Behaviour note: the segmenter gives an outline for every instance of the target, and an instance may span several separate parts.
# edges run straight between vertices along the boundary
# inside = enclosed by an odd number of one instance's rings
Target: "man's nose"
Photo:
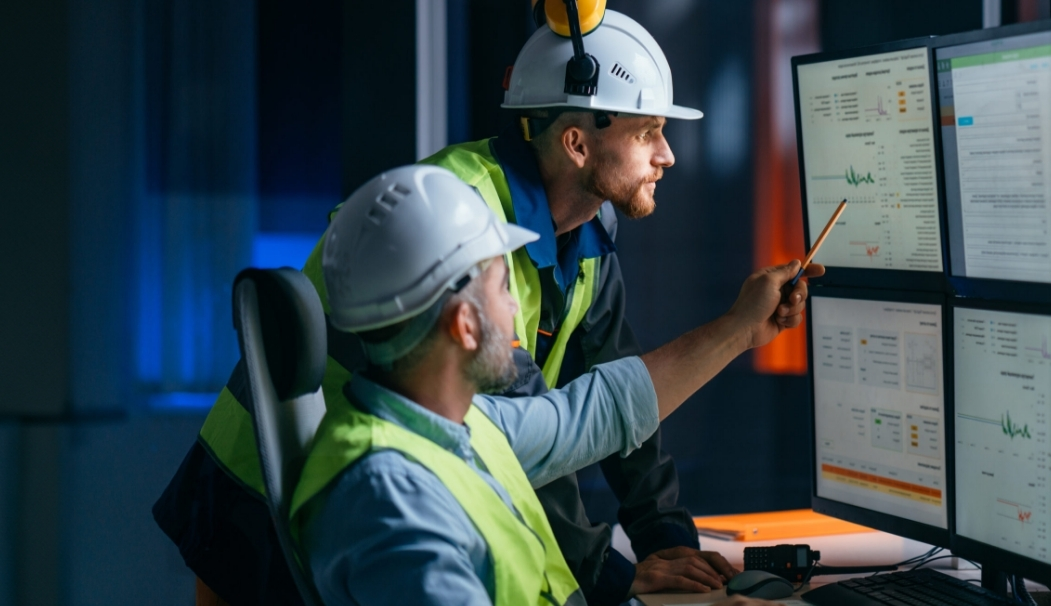
[[[661,145],[654,158],[653,165],[665,168],[673,166],[675,162],[675,158],[670,146],[666,138],[662,137],[661,140]]]

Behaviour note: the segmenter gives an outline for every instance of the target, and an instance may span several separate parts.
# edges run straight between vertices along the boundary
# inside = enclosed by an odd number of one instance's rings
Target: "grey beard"
[[[478,393],[492,394],[504,392],[517,379],[517,369],[514,363],[511,348],[511,336],[502,333],[494,323],[479,309],[478,315],[481,329],[481,340],[478,352],[465,369],[466,376],[476,387]]]

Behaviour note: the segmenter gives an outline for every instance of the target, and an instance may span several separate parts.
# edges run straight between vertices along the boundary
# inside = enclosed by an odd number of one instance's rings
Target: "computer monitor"
[[[937,92],[943,155],[950,276],[957,291],[969,296],[1048,299],[1051,287],[1010,286],[1003,280],[1051,285],[1051,20],[939,38],[933,42],[937,74]]]
[[[954,554],[980,561],[984,568],[994,568],[1051,585],[1051,484],[1049,480],[1049,421],[1051,390],[1051,306],[1036,307],[1002,303],[956,302],[953,309],[953,360],[955,392],[955,529]]]
[[[792,61],[806,240],[810,248],[841,200],[848,199],[848,207],[815,258],[829,270],[818,283],[932,290],[944,290],[944,276],[937,147],[929,37],[850,51],[794,57]]]
[[[950,544],[951,510],[950,458],[946,446],[952,437],[945,410],[952,400],[946,394],[943,352],[947,343],[943,328],[944,294],[814,287],[809,307],[808,329],[812,388],[813,471],[812,506],[815,511],[946,548]]]

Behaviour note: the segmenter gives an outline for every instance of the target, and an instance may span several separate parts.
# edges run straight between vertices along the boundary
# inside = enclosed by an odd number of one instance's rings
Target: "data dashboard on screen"
[[[848,207],[815,259],[828,266],[941,272],[943,268],[933,112],[928,50],[923,47],[856,57],[797,65],[798,104],[803,156],[803,185],[811,246],[841,200],[848,199]]]
[[[962,308],[957,307],[954,312],[956,528],[958,534],[1045,563],[1051,563],[1049,536],[1051,513],[1048,474],[1048,398],[1051,393],[1051,353],[1048,340],[1051,335],[1051,317],[1018,313]]]
[[[1047,31],[935,49],[951,264],[950,271],[955,276],[1051,283],[1051,115],[1051,31]]]
[[[945,529],[947,523],[943,370],[942,307],[938,305],[836,298],[813,296],[811,306],[817,496]]]

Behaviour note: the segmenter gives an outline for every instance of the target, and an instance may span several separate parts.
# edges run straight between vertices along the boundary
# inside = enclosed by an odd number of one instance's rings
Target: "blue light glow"
[[[219,395],[213,392],[170,392],[150,396],[148,401],[149,407],[155,411],[184,412],[194,413],[199,412],[205,412],[209,411]]]
[[[320,234],[306,233],[257,233],[253,241],[252,256],[252,266],[262,268],[273,268],[287,266],[298,269],[302,268],[310,254],[321,238]]]

